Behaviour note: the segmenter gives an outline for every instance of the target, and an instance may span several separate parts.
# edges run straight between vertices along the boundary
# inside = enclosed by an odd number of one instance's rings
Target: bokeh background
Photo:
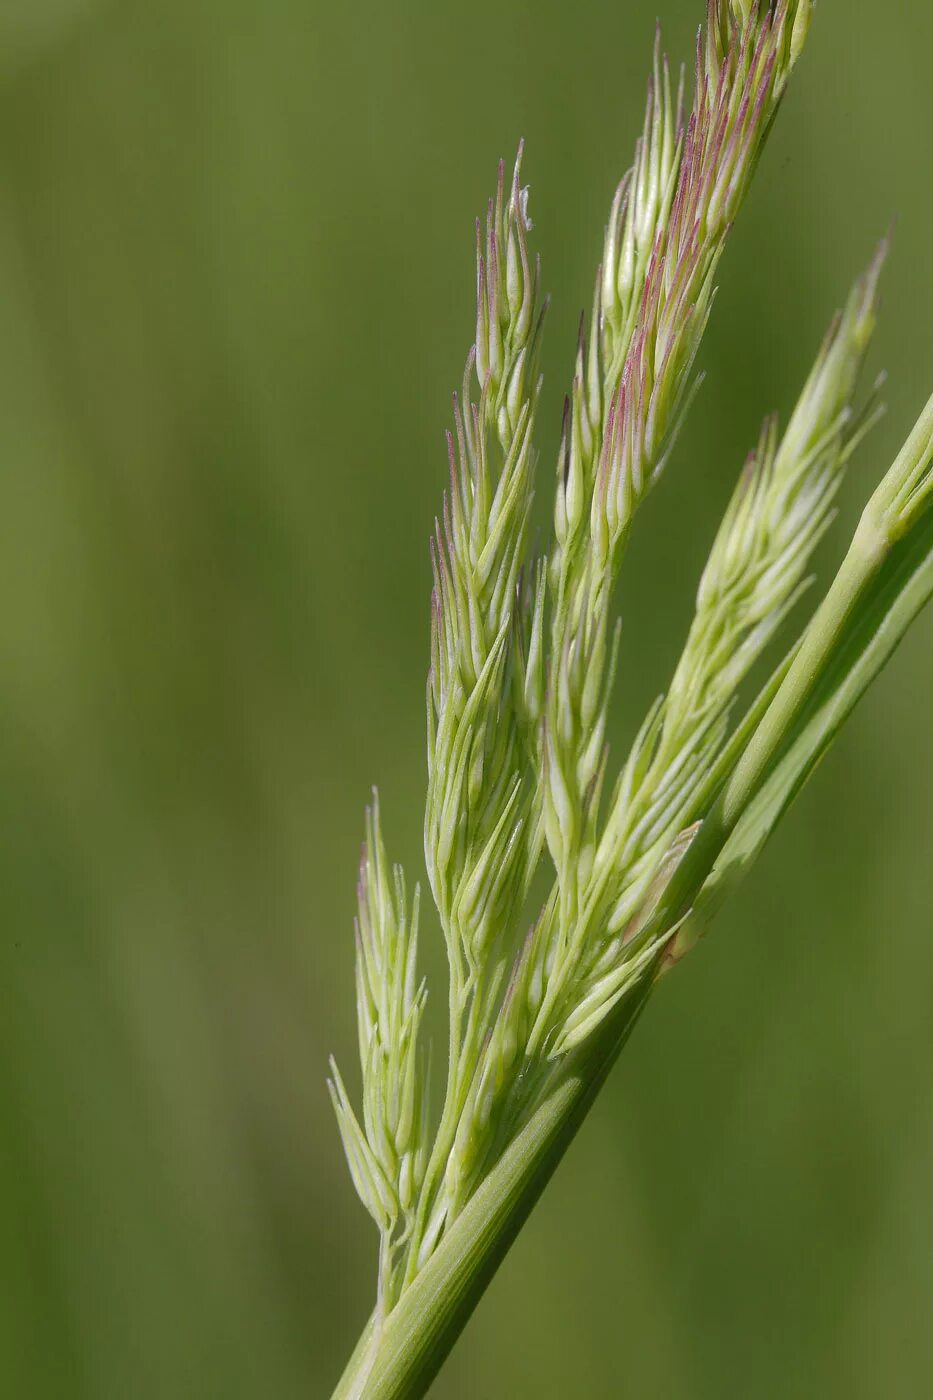
[[[287,1400],[328,1395],[371,1303],[375,1237],[349,1186],[324,1091],[325,1055],[336,1050],[354,1080],[351,923],[356,851],[370,782],[380,783],[391,851],[419,874],[430,525],[442,488],[448,403],[471,336],[472,220],[491,188],[495,159],[525,137],[537,236],[554,301],[547,344],[542,476],[548,484],[579,309],[588,300],[606,208],[639,124],[656,10],[672,55],[689,57],[700,0],[326,3],[316,0],[3,0],[0,19],[0,1394],[46,1400]],[[925,618],[863,707],[717,932],[658,996],[581,1136],[435,1387],[438,1397],[909,1397],[933,1394],[933,956],[931,893],[933,617]],[[904,0],[821,0],[810,48],[730,250],[704,359],[710,375],[664,484],[644,513],[619,603],[625,626],[617,749],[672,665],[706,547],[762,413],[790,405],[829,316],[893,219],[897,230],[874,366],[890,369],[890,415],[861,455],[823,573],[933,383],[929,58],[933,12]],[[426,919],[430,968],[443,1001],[438,933]]]

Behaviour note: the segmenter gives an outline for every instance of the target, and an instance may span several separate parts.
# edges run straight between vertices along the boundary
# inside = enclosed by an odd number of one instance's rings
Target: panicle
[[[808,28],[813,0],[707,0],[706,25],[697,38],[692,105],[686,108],[684,71],[674,78],[657,33],[641,136],[610,208],[589,323],[582,319],[557,460],[553,549],[536,558],[530,540],[544,312],[520,147],[510,179],[500,161],[494,194],[476,228],[476,331],[447,438],[448,486],[431,541],[431,646],[427,690],[428,785],[424,829],[426,867],[450,965],[450,1046],[445,1103],[433,1143],[429,1143],[425,1068],[419,1042],[426,992],[416,973],[418,893],[410,909],[402,871],[388,866],[376,801],[367,816],[356,921],[358,1038],[363,1081],[362,1112],[355,1114],[336,1065],[329,1085],[354,1184],[382,1233],[380,1304],[384,1312],[430,1256],[546,1077],[550,1062],[582,1044],[621,999],[637,992],[683,949],[675,928],[654,929],[654,917],[730,759],[729,714],[735,689],[799,595],[810,556],[828,523],[844,465],[876,409],[853,415],[851,397],[873,325],[882,251],[830,333],[782,440],[770,418],[743,472],[699,586],[694,622],[667,694],[652,705],[607,801],[607,717],[621,641],[611,616],[613,588],[636,513],[662,472],[699,382],[695,362],[713,303],[717,267]],[[927,506],[933,407],[877,515],[890,534]],[[557,877],[526,939],[516,928],[545,845]]]

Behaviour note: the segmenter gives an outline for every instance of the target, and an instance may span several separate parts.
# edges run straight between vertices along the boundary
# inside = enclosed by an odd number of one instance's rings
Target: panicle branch
[[[610,623],[612,592],[635,513],[661,473],[698,384],[693,368],[712,305],[716,270],[796,57],[792,34],[803,7],[783,0],[774,6],[736,5],[710,0],[707,28],[697,39],[694,102],[685,127],[682,118],[682,86],[675,101],[667,64],[657,47],[644,129],[632,170],[619,187],[610,216],[589,342],[581,335],[575,379],[565,415],[559,463],[555,523],[556,547],[550,566],[552,620],[543,748],[544,827],[560,890],[560,916],[549,932],[556,942],[543,959],[552,970],[532,1041],[539,1046],[559,1000],[567,994],[579,953],[581,914],[598,847],[599,805],[604,782],[606,717],[618,655],[618,641]]]
[[[539,357],[546,303],[540,296],[540,264],[529,253],[529,194],[521,182],[521,146],[509,187],[500,161],[496,194],[476,232],[476,342],[467,360],[462,399],[454,398],[454,432],[448,435],[450,485],[433,543],[432,658],[428,684],[428,786],[424,834],[428,875],[446,942],[450,969],[450,1040],[445,1104],[427,1171],[409,1251],[409,1276],[434,1248],[462,1191],[465,1158],[452,1151],[484,1038],[498,1002],[514,946],[514,924],[540,851],[539,801],[534,767],[543,688],[543,588],[525,570],[535,462],[534,431],[540,390]]]
[[[597,849],[573,953],[577,974],[566,999],[574,1008],[554,1042],[555,1054],[570,1048],[595,1028],[639,973],[644,946],[640,937],[659,895],[688,847],[722,780],[730,716],[739,687],[808,585],[805,574],[813,553],[833,519],[835,499],[851,454],[878,415],[877,388],[858,414],[852,400],[876,320],[878,281],[887,249],[885,243],[831,327],[782,439],[775,418],[766,420],[757,447],[748,458],[715,541],[699,587],[694,619],[666,696],[649,711],[615,789]],[[595,987],[608,989],[609,995],[595,996]]]
[[[410,913],[402,867],[389,868],[381,828],[378,796],[375,792],[366,816],[366,839],[362,849],[357,893],[358,915],[355,922],[357,1015],[362,1085],[363,1123],[356,1116],[334,1060],[329,1088],[357,1192],[379,1228],[383,1243],[380,1274],[380,1305],[390,1307],[393,1302],[395,1253],[407,1238],[424,1175],[429,1145],[426,1060],[418,1044],[427,991],[417,972],[419,892],[416,887]]]
[[[535,691],[523,672],[525,636],[520,582],[526,550],[535,458],[533,433],[540,388],[538,364],[544,308],[539,304],[540,268],[529,256],[528,190],[520,185],[521,149],[508,194],[501,162],[496,196],[488,205],[485,234],[477,222],[477,339],[467,363],[462,401],[454,398],[454,432],[448,435],[450,485],[433,543],[432,660],[428,688],[428,797],[426,806],[425,845],[429,877],[452,959],[465,986],[474,978],[495,932],[503,927],[523,888],[528,866],[530,797],[525,732],[535,721]],[[540,666],[540,635],[534,664]]]

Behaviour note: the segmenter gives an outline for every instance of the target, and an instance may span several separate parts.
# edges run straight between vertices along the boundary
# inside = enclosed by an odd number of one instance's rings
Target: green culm
[[[612,595],[639,507],[661,475],[700,381],[697,364],[722,255],[808,32],[813,0],[711,0],[697,47],[691,106],[656,44],[643,131],[610,210],[589,325],[581,333],[558,454],[552,543],[545,554],[533,550],[529,522],[538,471],[539,357],[546,313],[519,153],[510,182],[502,165],[483,225],[477,222],[477,324],[448,440],[449,484],[432,544],[431,657],[427,691],[428,775],[424,836],[428,883],[449,959],[449,1043],[443,1104],[430,1111],[427,1052],[420,1035],[427,990],[417,971],[419,898],[386,855],[378,801],[369,810],[360,872],[356,980],[363,1105],[357,1112],[335,1064],[330,1088],[353,1181],[380,1234],[376,1306],[334,1395],[369,1400],[422,1396],[581,1122],[654,987],[702,936],[723,899],[743,877],[851,711],[933,590],[933,401],[866,507],[838,575],[748,711],[735,717],[736,694],[808,590],[810,558],[832,521],[849,460],[879,414],[878,387],[860,390],[861,367],[874,330],[884,244],[834,320],[785,429],[769,417],[742,470],[698,587],[694,620],[666,692],[648,711],[624,762],[612,764],[606,720],[620,646]],[[529,902],[546,869],[551,889],[529,919]]]

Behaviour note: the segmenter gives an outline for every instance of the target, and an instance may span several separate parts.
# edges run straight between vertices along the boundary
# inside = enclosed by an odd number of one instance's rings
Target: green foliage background
[[[0,22],[0,1394],[83,1400],[326,1396],[370,1306],[375,1236],[350,1190],[324,1089],[326,1052],[353,1060],[351,920],[356,851],[370,781],[380,782],[389,846],[419,875],[430,526],[444,480],[443,428],[472,329],[471,221],[521,134],[552,309],[547,348],[541,496],[547,498],[579,307],[588,302],[605,211],[638,129],[656,8],[672,54],[689,57],[700,0],[326,5],[318,0],[4,0]],[[436,1386],[438,1397],[915,1397],[933,1391],[933,1054],[931,900],[933,617],[926,618],[861,711],[715,936],[663,987],[579,1141]],[[624,627],[616,751],[672,664],[719,512],[765,410],[789,407],[829,317],[893,216],[898,221],[875,363],[891,369],[890,416],[861,454],[822,574],[933,383],[929,56],[933,16],[907,0],[822,0],[808,51],[727,260],[704,361],[710,375],[663,486],[641,520],[620,602]],[[441,974],[440,940],[426,921],[432,973]]]

